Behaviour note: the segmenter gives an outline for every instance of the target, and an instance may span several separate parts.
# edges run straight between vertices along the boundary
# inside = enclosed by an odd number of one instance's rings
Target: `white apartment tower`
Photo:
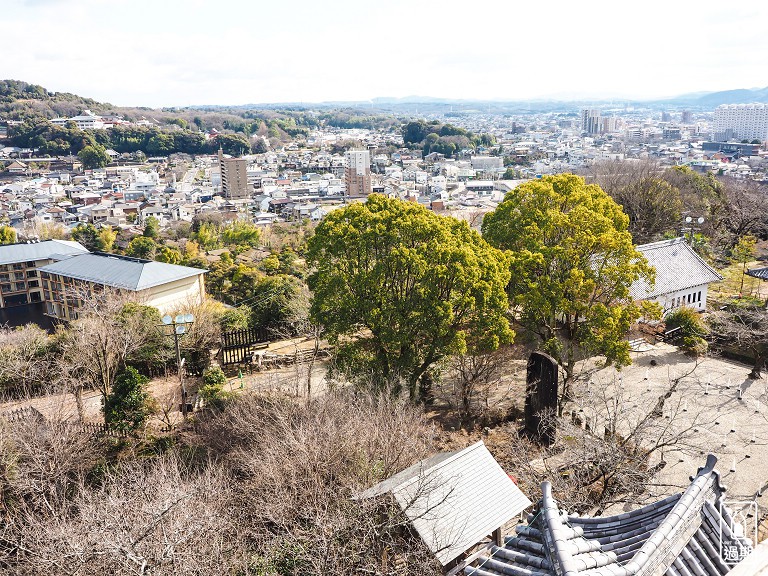
[[[759,103],[751,104],[735,104],[718,106],[715,111],[714,118],[714,139],[719,141],[736,140],[758,140],[764,143],[768,138],[768,105]]]
[[[364,197],[370,194],[372,190],[370,164],[370,154],[368,150],[350,150],[345,153],[346,165],[345,174],[346,192],[349,197]]]

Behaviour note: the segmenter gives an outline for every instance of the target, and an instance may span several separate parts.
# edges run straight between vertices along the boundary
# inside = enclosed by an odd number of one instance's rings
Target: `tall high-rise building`
[[[247,161],[243,158],[225,158],[220,147],[218,154],[218,158],[221,177],[221,182],[222,194],[225,198],[232,199],[242,199],[251,197],[251,193],[247,178]]]
[[[346,165],[345,174],[346,192],[349,197],[363,197],[369,195],[372,191],[370,163],[370,154],[368,150],[350,150],[345,153]]]
[[[719,141],[736,140],[752,140],[756,139],[762,142],[768,140],[768,105],[759,103],[751,104],[735,104],[718,106],[715,111],[714,118],[714,139]]]
[[[601,114],[599,110],[584,109],[582,112],[582,130],[588,134],[598,134],[601,130]]]
[[[681,114],[681,123],[684,124],[692,124],[693,119],[692,118],[692,112],[689,110],[683,110]]]
[[[670,122],[671,120],[671,115],[669,112],[663,111],[661,115],[661,121],[664,122]]]

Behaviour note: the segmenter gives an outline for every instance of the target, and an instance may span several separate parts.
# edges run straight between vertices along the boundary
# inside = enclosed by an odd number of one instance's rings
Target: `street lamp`
[[[164,326],[172,327],[172,333],[167,335],[172,335],[174,340],[180,389],[181,389],[181,410],[184,418],[187,419],[187,392],[183,378],[183,370],[184,362],[181,356],[179,341],[179,337],[186,333],[189,326],[193,323],[195,319],[193,314],[179,314],[174,317],[166,315],[161,318]]]
[[[693,232],[695,228],[694,223],[694,217],[686,216],[685,218],[685,222],[689,227],[684,229],[684,231],[689,231],[690,235],[689,243],[693,246]],[[704,217],[698,216],[700,217],[695,218],[695,223],[698,224],[699,229],[705,220]]]

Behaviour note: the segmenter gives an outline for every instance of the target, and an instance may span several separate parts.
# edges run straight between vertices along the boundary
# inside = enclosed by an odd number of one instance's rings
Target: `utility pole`
[[[187,405],[187,392],[183,377],[184,373],[184,361],[181,356],[179,337],[186,333],[189,326],[193,323],[195,319],[193,314],[179,314],[174,317],[167,315],[163,316],[162,321],[164,326],[169,326],[172,330],[170,334],[165,335],[172,335],[174,339],[178,375],[181,394],[181,411],[184,419],[186,420],[188,414]]]

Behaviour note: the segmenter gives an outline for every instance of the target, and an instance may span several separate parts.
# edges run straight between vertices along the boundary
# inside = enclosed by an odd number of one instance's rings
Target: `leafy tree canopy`
[[[142,259],[153,260],[157,251],[157,244],[153,239],[143,236],[136,236],[130,241],[126,251],[126,255],[133,257]]]
[[[78,157],[86,169],[99,168],[106,166],[111,161],[104,148],[104,147],[97,144],[88,145],[78,152]]]
[[[7,244],[14,244],[17,240],[17,234],[14,228],[10,226],[4,225],[0,227],[0,245]]]
[[[134,368],[129,366],[122,372],[117,375],[111,391],[106,397],[104,405],[105,422],[110,427],[118,430],[127,431],[136,430],[143,426],[150,414],[149,401],[150,397],[146,389],[148,378],[142,375]]]
[[[629,346],[624,337],[631,324],[641,316],[641,308],[632,300],[629,290],[632,283],[643,277],[653,283],[654,271],[634,248],[628,228],[629,220],[620,207],[598,185],[586,185],[583,178],[570,174],[560,174],[528,182],[509,192],[496,210],[486,215],[482,226],[483,236],[494,246],[511,251],[511,280],[508,287],[511,304],[516,311],[516,320],[540,340],[543,348],[555,358],[565,371],[564,397],[568,396],[576,362],[587,355],[604,354],[607,362],[622,366],[630,363]]]
[[[513,339],[513,334],[505,317],[507,299],[503,289],[509,280],[509,257],[502,252],[491,247],[463,221],[439,216],[417,204],[371,194],[366,201],[333,212],[321,222],[308,245],[308,261],[317,268],[308,281],[315,295],[311,307],[311,319],[325,327],[331,342],[346,342],[343,348],[373,373],[379,386],[393,385],[398,393],[401,380],[406,382],[412,399],[422,396],[421,386],[428,386],[430,370],[446,355],[463,352],[469,348],[491,350]]]

